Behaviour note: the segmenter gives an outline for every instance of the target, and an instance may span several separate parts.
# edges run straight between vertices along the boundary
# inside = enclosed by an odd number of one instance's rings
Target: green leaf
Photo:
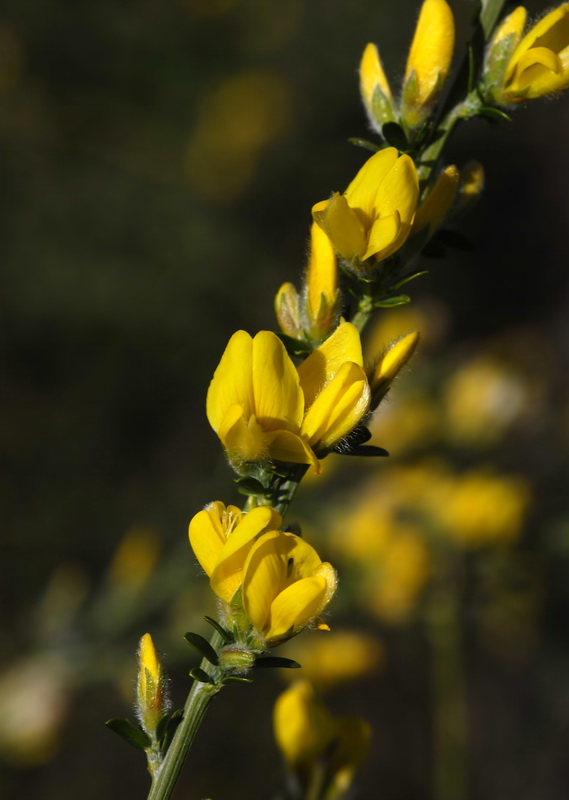
[[[353,456],[374,457],[389,457],[389,453],[383,448],[372,445],[359,445],[349,450],[343,450],[342,454]]]
[[[301,668],[301,664],[294,660],[283,657],[275,657],[269,656],[256,659],[253,666],[256,668],[285,668],[294,669]]]
[[[404,152],[408,151],[410,146],[405,133],[402,127],[394,121],[384,123],[381,130],[382,135],[388,144]]]
[[[512,118],[507,114],[497,108],[492,107],[488,106],[484,106],[478,110],[478,115],[485,117],[493,121],[501,121],[512,122]]]
[[[204,683],[214,684],[212,677],[202,669],[197,667],[190,670],[189,675],[195,680],[199,682]]]
[[[429,270],[422,270],[406,276],[401,279],[395,284],[390,287],[390,291],[396,291],[406,284],[417,278],[428,274]]]
[[[204,616],[205,621],[213,627],[221,636],[225,643],[229,643],[233,641],[232,635],[225,629],[214,619],[208,616]]]
[[[263,496],[266,492],[266,490],[262,483],[256,479],[251,477],[244,477],[235,480],[239,493],[246,495]]]
[[[382,308],[387,308],[399,306],[409,303],[411,298],[405,294],[395,296],[375,301],[374,306]]]
[[[161,720],[157,729],[157,737],[160,743],[160,747],[163,753],[166,752],[171,742],[177,728],[183,717],[183,709],[177,709],[169,718],[166,714]],[[164,719],[167,723],[163,726],[162,726]]]
[[[198,634],[191,632],[189,632],[184,635],[184,639],[206,659],[213,665],[218,666],[219,662],[217,654],[212,646],[205,638]]]
[[[224,685],[232,683],[250,684],[254,681],[251,679],[242,677],[234,676],[228,676],[223,678],[221,682]]]
[[[141,750],[145,750],[151,746],[151,741],[145,732],[139,728],[134,726],[128,719],[113,718],[106,721],[106,726],[117,734],[127,742],[136,748]]]
[[[379,151],[382,147],[370,141],[361,138],[355,137],[350,137],[347,141],[352,144],[375,152]]]

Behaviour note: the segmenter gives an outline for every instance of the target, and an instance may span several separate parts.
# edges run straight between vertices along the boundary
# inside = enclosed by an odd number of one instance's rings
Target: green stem
[[[369,320],[374,310],[373,303],[373,297],[368,293],[362,295],[358,303],[358,307],[351,320],[352,323],[358,331],[361,334],[365,326]]]
[[[440,573],[429,600],[425,617],[431,652],[432,697],[434,721],[433,734],[434,760],[434,788],[433,797],[437,800],[464,800],[467,795],[467,752],[468,730],[461,628],[459,587],[460,583],[459,564],[449,557],[450,553],[440,553]]]
[[[185,704],[182,720],[178,727],[162,764],[154,774],[147,800],[169,800],[172,796],[177,781],[188,754],[211,701],[218,692],[222,686],[194,681]],[[201,668],[215,679],[219,670],[204,658],[201,663]],[[220,635],[216,630],[210,640],[210,644],[217,653],[221,647],[223,642]]]

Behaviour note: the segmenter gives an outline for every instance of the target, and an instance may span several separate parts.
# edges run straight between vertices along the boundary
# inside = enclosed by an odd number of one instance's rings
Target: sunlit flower
[[[269,647],[290,638],[312,622],[322,613],[331,600],[336,588],[336,573],[329,563],[321,561],[316,551],[300,537],[280,531],[273,531],[260,537],[249,551],[242,573],[242,597],[243,607],[250,622],[260,633]]]
[[[261,461],[271,458],[282,462],[312,464],[318,472],[319,466],[315,452],[323,451],[338,442],[357,426],[369,409],[370,391],[364,371],[359,334],[351,323],[343,322],[329,338],[296,369],[279,338],[271,332],[263,331],[252,338],[245,331],[238,331],[230,340],[210,385],[207,398],[207,417],[231,457],[239,461]]]
[[[455,33],[454,20],[451,9],[445,0],[425,0],[422,6],[407,61],[404,81],[402,107],[403,118],[410,127],[416,127],[423,121],[430,111],[447,77],[452,60]]]
[[[508,63],[500,86],[492,92],[495,101],[507,104],[516,103],[546,95],[567,88],[569,84],[569,3],[564,3],[549,13],[533,26],[517,45]],[[525,20],[525,9],[520,7],[504,22],[498,32],[498,37],[511,34],[514,45],[521,34]]]
[[[386,394],[397,375],[410,359],[415,351],[421,335],[415,331],[404,336],[391,344],[382,357],[378,359],[372,369],[368,370],[368,376],[372,394],[371,408],[376,408]]]
[[[192,518],[189,527],[189,537],[192,548],[201,566],[209,577],[212,588],[216,595],[226,602],[230,602],[241,584],[243,566],[254,541],[266,532],[280,529],[283,517],[274,509],[265,505],[255,508],[246,513],[234,506],[225,506],[220,500],[210,504]]]
[[[316,204],[313,208],[314,219],[328,236],[339,255],[352,266],[371,258],[379,262],[388,257],[402,246],[410,233],[419,194],[417,173],[413,162],[407,155],[399,156],[396,148],[390,147],[377,152],[362,167],[344,194],[334,193],[330,199]]]

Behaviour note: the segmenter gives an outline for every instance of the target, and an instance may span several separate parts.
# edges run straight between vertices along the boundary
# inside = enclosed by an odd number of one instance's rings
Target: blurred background
[[[393,85],[401,75],[419,4],[408,0],[207,0],[123,1],[5,0],[0,11],[0,328],[1,625],[0,630],[0,795],[25,799],[144,797],[148,781],[142,757],[103,727],[110,716],[132,716],[137,642],[149,630],[165,658],[175,707],[182,704],[196,660],[181,638],[188,629],[207,635],[202,615],[214,612],[214,602],[187,543],[187,521],[212,499],[239,502],[217,439],[206,423],[204,401],[208,383],[229,335],[236,329],[276,328],[271,302],[282,281],[298,281],[304,266],[311,205],[346,185],[368,155],[346,140],[370,135],[358,97],[357,66],[365,43],[377,41]],[[475,249],[423,261],[430,273],[412,285],[413,306],[383,315],[367,341],[370,353],[408,330],[422,330],[422,347],[373,423],[374,440],[392,453],[380,462],[329,458],[322,478],[303,487],[292,515],[342,572],[339,597],[328,621],[334,630],[357,630],[376,644],[357,660],[365,677],[319,676],[334,713],[361,714],[373,725],[372,753],[355,783],[359,795],[401,800],[463,796],[487,800],[564,798],[569,777],[569,512],[567,494],[569,428],[567,227],[569,223],[569,97],[519,108],[512,124],[468,123],[453,138],[447,161],[482,161],[487,187],[479,206],[453,226],[475,242]],[[278,675],[262,673],[252,686],[227,688],[206,719],[179,790],[180,798],[269,797],[278,791],[285,773],[271,735],[271,706],[284,684]],[[453,0],[461,46],[475,5]],[[308,633],[287,647],[287,655],[302,661],[302,648],[326,634]]]

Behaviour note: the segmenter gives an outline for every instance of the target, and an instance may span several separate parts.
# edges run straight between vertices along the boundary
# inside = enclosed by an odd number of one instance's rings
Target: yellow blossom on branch
[[[363,53],[360,65],[360,89],[362,98],[371,124],[380,134],[382,125],[387,122],[394,121],[393,99],[390,87],[384,71],[379,51],[375,44],[369,42]]]
[[[334,595],[337,579],[334,569],[328,562],[322,562],[317,553],[308,543],[298,536],[280,531],[273,531],[260,537],[249,551],[242,573],[242,603],[247,617],[270,647],[295,635],[312,622],[322,613]]]
[[[525,9],[521,7],[515,10],[505,21],[498,30],[496,37],[499,42],[504,33],[512,37],[512,41],[516,46],[504,72],[500,87],[493,90],[493,96],[496,101],[504,104],[513,104],[556,92],[569,87],[569,3],[564,3],[549,13],[533,26],[527,34],[517,44],[525,19]]]
[[[282,517],[275,509],[265,506],[255,508],[246,513],[233,506],[225,506],[220,500],[210,504],[192,518],[189,527],[189,537],[192,548],[200,564],[210,579],[211,586],[216,595],[226,602],[230,602],[241,585],[242,571],[247,555],[255,540],[265,532],[280,529],[282,522]]]
[[[312,464],[318,473],[320,468],[316,454],[334,445],[350,433],[361,421],[369,409],[370,391],[363,365],[359,335],[352,323],[342,322],[330,337],[302,363],[297,370],[278,337],[271,332],[262,331],[253,338],[244,331],[238,331],[230,340],[210,385],[207,398],[207,418],[234,462],[252,462],[272,459],[288,463]]]
[[[334,193],[330,199],[316,204],[313,208],[313,217],[329,238],[338,254],[355,269],[359,263],[373,258],[375,262],[383,260],[399,249],[409,236],[419,195],[418,178],[413,161],[407,155],[399,156],[396,148],[388,147],[374,154],[362,167],[344,194]]]

